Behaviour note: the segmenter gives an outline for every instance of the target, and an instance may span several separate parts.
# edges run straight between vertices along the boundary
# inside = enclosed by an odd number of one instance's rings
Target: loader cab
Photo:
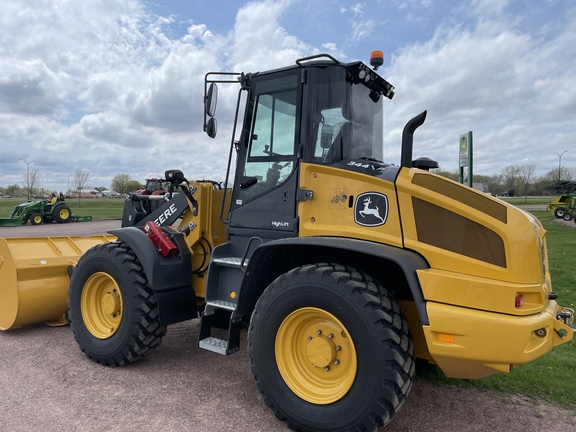
[[[254,74],[237,74],[241,87],[238,104],[243,90],[247,91],[243,122],[239,129],[239,138],[232,137],[230,162],[236,152],[236,163],[228,224],[228,232],[231,242],[240,237],[245,239],[255,237],[265,241],[298,235],[297,203],[299,199],[307,199],[298,191],[300,162],[328,165],[338,164],[349,159],[369,158],[381,160],[383,155],[383,99],[393,97],[393,87],[361,62],[341,63],[328,55],[323,54],[298,60],[295,66]],[[214,118],[216,87],[207,83],[235,81],[210,79],[206,77],[204,130],[213,138],[216,134],[216,122]],[[236,123],[239,116],[237,108]]]

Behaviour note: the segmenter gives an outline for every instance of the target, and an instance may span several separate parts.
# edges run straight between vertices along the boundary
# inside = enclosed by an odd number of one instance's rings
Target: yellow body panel
[[[191,183],[196,189],[193,195],[198,202],[198,213],[195,217],[190,210],[185,213],[176,229],[187,226],[192,222],[195,226],[185,240],[189,247],[192,253],[192,269],[195,270],[207,269],[208,264],[210,259],[209,250],[227,241],[226,236],[226,226],[220,219],[220,211],[224,190],[214,189],[212,183],[206,182],[193,182]],[[193,285],[196,296],[202,302],[205,296],[206,284],[206,279],[204,274],[200,273],[202,275],[194,274],[193,281]],[[226,205],[224,209],[224,218],[226,218],[229,211],[231,191],[228,191]],[[206,241],[200,241],[203,237]],[[205,243],[208,242],[210,247]]]
[[[484,310],[517,315],[527,315],[536,313],[543,310],[548,301],[545,297],[542,288],[542,284],[517,284],[473,276],[457,272],[434,269],[424,269],[417,272],[426,300],[474,309]],[[523,297],[523,305],[515,308],[515,299],[520,293]]]
[[[68,266],[75,265],[83,253],[93,246],[115,240],[115,236],[93,236],[91,237],[66,237],[18,238],[0,239],[0,330],[7,330],[31,323],[44,321],[54,325],[66,325],[64,317],[67,305],[69,281],[67,273]]]
[[[300,219],[300,236],[335,236],[362,239],[402,247],[402,240],[400,220],[396,203],[396,194],[393,183],[384,181],[378,178],[354,172],[323,166],[303,163],[300,178],[300,184],[303,189],[312,190],[314,194],[313,200],[299,202],[298,212]],[[387,196],[388,202],[388,212],[385,225],[368,229],[354,223],[354,201],[358,195],[367,192],[378,192]]]
[[[523,364],[538,358],[558,345],[573,340],[573,331],[563,323],[554,318],[559,308],[555,301],[550,301],[546,310],[537,314],[521,317],[475,310],[431,302],[426,303],[430,324],[423,327],[428,347],[434,360],[448,377],[461,378],[479,378],[499,372],[509,372],[513,366]],[[563,340],[555,330],[566,330],[566,336]],[[537,330],[544,331],[540,337]],[[447,342],[450,338],[454,342]]]
[[[432,268],[450,271],[458,270],[459,273],[479,276],[485,278],[522,284],[541,283],[543,274],[541,253],[543,241],[540,236],[545,232],[536,218],[508,204],[469,188],[466,193],[478,195],[479,199],[502,207],[506,218],[505,222],[489,216],[480,208],[465,205],[460,201],[430,189],[413,183],[414,175],[431,177],[435,175],[423,171],[402,169],[397,179],[398,199],[401,209],[405,248],[419,251],[426,259]],[[479,260],[425,243],[419,239],[413,202],[413,197],[425,201],[487,228],[502,239],[505,253],[505,266],[501,266]],[[455,226],[437,227],[437,230],[445,230],[437,235],[463,243],[470,242],[473,233],[460,230]],[[442,179],[441,182],[454,183],[447,179]],[[547,284],[544,288],[548,293],[550,288]]]

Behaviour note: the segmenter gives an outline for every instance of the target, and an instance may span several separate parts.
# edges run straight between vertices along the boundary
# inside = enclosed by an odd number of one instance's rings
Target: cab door
[[[298,223],[296,217],[296,200],[298,185],[298,161],[297,148],[300,125],[300,109],[301,91],[300,76],[297,70],[270,75],[254,76],[252,80],[245,126],[239,145],[237,167],[228,230],[230,240],[237,254],[242,252],[250,237],[258,237],[263,241],[296,236],[298,232]]]

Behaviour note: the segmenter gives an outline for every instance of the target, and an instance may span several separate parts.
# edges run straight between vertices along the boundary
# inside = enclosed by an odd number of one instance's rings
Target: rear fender
[[[146,234],[140,229],[132,227],[109,230],[110,234],[117,236],[119,241],[125,242],[136,254],[148,279],[148,283],[154,292],[158,300],[160,311],[160,318],[162,325],[168,325],[197,317],[196,298],[192,285],[192,275],[191,254],[183,234],[172,230],[164,229],[179,250],[175,255],[164,257],[159,253]]]

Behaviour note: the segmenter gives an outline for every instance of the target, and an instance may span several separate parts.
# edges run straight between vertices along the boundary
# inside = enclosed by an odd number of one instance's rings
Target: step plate
[[[213,262],[224,266],[235,267],[240,267],[240,266],[242,262],[242,258],[236,257],[222,257],[220,258],[215,258],[214,257]],[[245,259],[244,262],[244,266],[248,265],[249,259]]]
[[[226,355],[227,347],[227,341],[213,337],[209,337],[199,341],[199,347],[208,350],[222,355]]]
[[[209,300],[211,301],[207,301],[206,306],[210,306],[216,309],[222,309],[230,311],[234,311],[236,308],[236,304],[234,303],[221,300]]]

